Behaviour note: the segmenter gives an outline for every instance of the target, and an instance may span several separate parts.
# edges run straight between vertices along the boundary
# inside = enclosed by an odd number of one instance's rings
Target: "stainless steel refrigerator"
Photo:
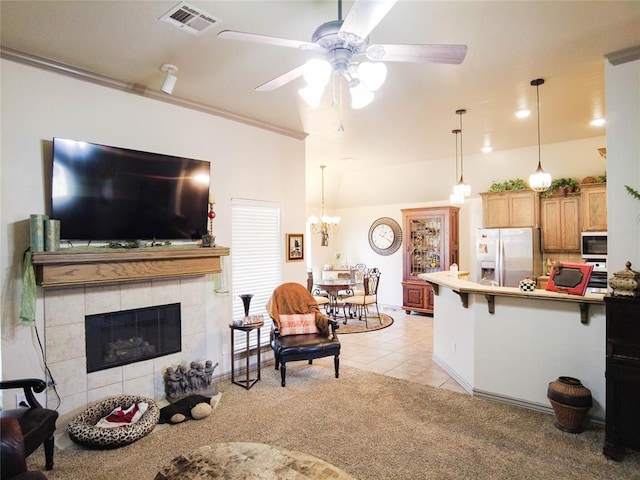
[[[479,229],[477,233],[476,246],[476,254],[478,266],[478,283],[514,287],[518,286],[520,281],[528,276],[533,279],[540,275],[542,271],[540,240],[540,230],[536,228],[503,228],[499,229]]]

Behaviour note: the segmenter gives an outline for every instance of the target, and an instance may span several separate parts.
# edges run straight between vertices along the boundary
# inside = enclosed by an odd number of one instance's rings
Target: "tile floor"
[[[413,313],[408,315],[401,309],[394,310],[385,308],[380,310],[394,318],[394,323],[385,329],[369,332],[343,335],[339,337],[342,344],[340,359],[340,364],[358,368],[418,383],[451,390],[462,393],[468,393],[451,377],[432,360],[433,350],[433,320],[431,316]]]

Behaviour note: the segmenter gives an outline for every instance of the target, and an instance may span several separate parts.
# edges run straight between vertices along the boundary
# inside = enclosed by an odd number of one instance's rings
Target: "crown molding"
[[[60,74],[102,86],[142,96],[167,103],[198,111],[229,120],[269,131],[286,136],[301,140],[307,138],[307,132],[290,129],[213,107],[209,105],[170,95],[151,89],[144,85],[136,83],[126,82],[76,67],[33,55],[0,45],[0,57],[8,60]]]

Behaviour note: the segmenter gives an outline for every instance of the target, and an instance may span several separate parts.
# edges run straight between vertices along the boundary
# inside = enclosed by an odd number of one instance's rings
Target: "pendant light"
[[[531,85],[536,87],[537,109],[537,129],[538,151],[538,165],[536,171],[529,176],[529,185],[531,189],[537,192],[544,192],[551,186],[551,176],[549,173],[545,172],[541,165],[541,152],[540,129],[540,120],[539,97],[539,86],[544,84],[544,79],[535,79],[530,82]]]
[[[459,127],[460,139],[460,175],[458,183],[454,187],[454,193],[464,198],[470,196],[471,189],[470,185],[464,183],[463,174],[463,160],[462,137],[462,115],[466,113],[466,109],[460,109],[455,111],[458,116],[459,114],[460,129]]]
[[[450,196],[450,203],[453,205],[460,205],[464,203],[464,194],[456,191],[457,184],[455,184],[453,188],[453,192]],[[451,132],[456,135],[456,157],[455,155],[456,166],[455,179],[458,179],[458,135],[462,131],[459,129],[455,129]]]

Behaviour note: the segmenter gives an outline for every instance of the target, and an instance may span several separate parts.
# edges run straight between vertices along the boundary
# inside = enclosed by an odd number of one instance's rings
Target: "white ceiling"
[[[458,127],[457,108],[467,108],[463,121],[465,154],[478,152],[487,138],[496,151],[537,144],[535,115],[524,121],[515,119],[514,111],[523,106],[535,108],[535,89],[529,81],[541,77],[547,82],[540,87],[542,143],[552,143],[605,135],[605,129],[589,126],[590,119],[604,115],[604,54],[640,45],[640,1],[399,1],[369,36],[373,43],[451,43],[468,45],[467,57],[461,65],[389,63],[387,81],[372,104],[360,110],[350,110],[348,99],[341,108],[331,106],[331,94],[327,94],[318,110],[307,107],[295,93],[305,81],[301,78],[272,92],[256,92],[253,88],[305,62],[311,54],[302,50],[217,38],[218,31],[229,29],[307,41],[319,25],[338,18],[337,0],[239,1],[193,1],[187,2],[223,21],[200,36],[193,36],[158,19],[180,1],[1,1],[1,45],[158,91],[164,78],[159,68],[164,62],[178,66],[178,80],[172,95],[288,129],[307,133],[307,203],[319,204],[320,164],[326,164],[326,183],[351,171],[392,162],[403,163],[454,157],[455,145],[451,130]],[[344,2],[342,14],[345,18],[354,2]],[[337,131],[342,119],[344,132]],[[423,199],[405,199],[412,203]]]

